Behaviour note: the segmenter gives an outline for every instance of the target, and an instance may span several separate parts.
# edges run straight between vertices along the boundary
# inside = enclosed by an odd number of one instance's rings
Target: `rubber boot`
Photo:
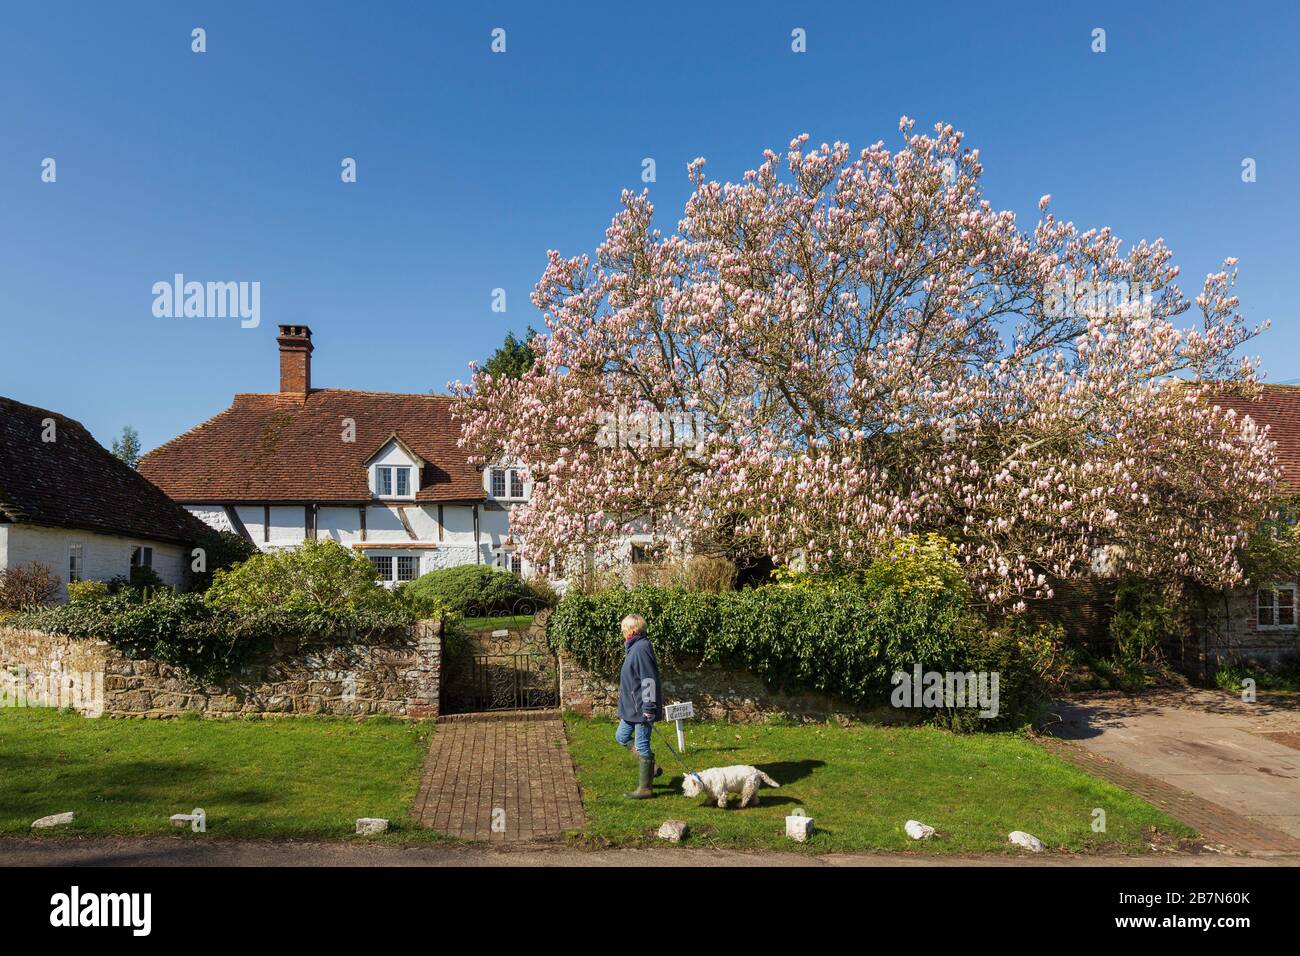
[[[631,756],[639,760],[640,758],[639,754],[636,752],[634,743],[628,743],[625,748]],[[653,775],[656,778],[660,777],[663,773],[662,767],[656,762]]]
[[[654,767],[653,757],[649,758],[642,757],[639,761],[639,775],[638,788],[634,791],[623,794],[626,799],[645,799],[653,796],[652,783]]]

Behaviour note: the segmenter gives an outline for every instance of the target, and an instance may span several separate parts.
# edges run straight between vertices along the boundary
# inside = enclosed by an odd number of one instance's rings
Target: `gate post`
[[[412,683],[412,695],[407,702],[407,716],[414,718],[437,718],[440,713],[440,704],[442,677],[442,618],[416,621],[412,626],[413,662],[410,676]]]

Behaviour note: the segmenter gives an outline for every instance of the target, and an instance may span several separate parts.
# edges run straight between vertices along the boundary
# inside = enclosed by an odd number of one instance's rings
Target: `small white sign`
[[[691,718],[695,718],[693,702],[682,702],[666,705],[664,709],[664,719],[668,721],[674,721]]]

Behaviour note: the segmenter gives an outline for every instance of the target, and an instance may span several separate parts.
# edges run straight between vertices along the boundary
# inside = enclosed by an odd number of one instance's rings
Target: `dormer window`
[[[494,499],[513,500],[524,500],[528,497],[525,479],[525,470],[521,468],[492,467],[488,471],[488,489],[490,497]]]
[[[406,466],[397,466],[381,465],[375,467],[375,492],[379,497],[384,498],[396,497],[400,498],[411,497],[411,468]]]
[[[367,459],[366,464],[369,470],[369,480],[372,494],[379,499],[413,500],[421,484],[421,472],[426,462],[408,446],[397,434],[393,433],[386,442]]]

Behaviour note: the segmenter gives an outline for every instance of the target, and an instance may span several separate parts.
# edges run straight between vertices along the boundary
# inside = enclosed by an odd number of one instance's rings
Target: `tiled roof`
[[[81,424],[58,413],[0,397],[0,516],[9,521],[88,530],[110,534],[187,544],[198,541],[207,528],[138,473],[100,445]],[[54,420],[54,441],[43,441],[47,418]]]
[[[1270,439],[1277,444],[1276,453],[1284,482],[1292,492],[1300,492],[1300,385],[1264,385],[1253,400],[1230,394],[1211,394],[1206,400],[1223,408],[1231,408],[1241,415],[1249,415],[1258,426],[1268,426]]]
[[[338,389],[316,389],[305,396],[270,394],[237,394],[231,406],[213,418],[149,453],[140,461],[139,470],[177,501],[188,503],[276,502],[363,502],[371,499],[366,463],[394,434],[426,462],[415,500],[426,502],[477,500],[485,498],[479,470],[469,463],[467,453],[456,446],[460,428],[451,418],[452,399],[448,396],[369,392]],[[355,423],[355,441],[343,441],[347,419]]]

